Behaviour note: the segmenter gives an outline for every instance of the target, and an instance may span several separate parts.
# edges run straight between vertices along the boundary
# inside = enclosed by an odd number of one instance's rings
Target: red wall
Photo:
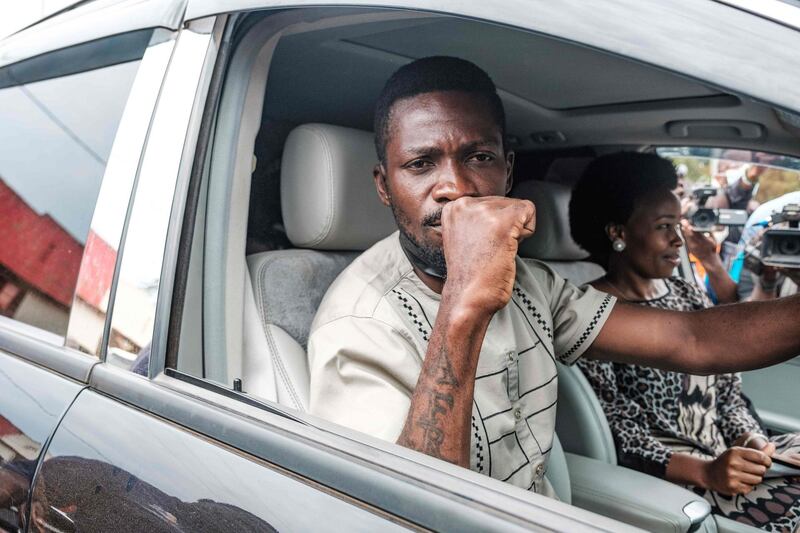
[[[81,261],[83,246],[48,215],[39,215],[18,195],[0,179],[0,264],[24,281],[64,306],[70,307]]]
[[[103,302],[104,297],[110,286],[117,256],[116,252],[94,232],[90,231],[87,240],[83,262],[81,266],[81,274],[77,288],[77,294],[81,299],[98,309],[104,309]]]

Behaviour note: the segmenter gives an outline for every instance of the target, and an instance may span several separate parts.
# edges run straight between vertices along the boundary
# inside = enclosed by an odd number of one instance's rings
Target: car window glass
[[[685,181],[692,187],[710,186],[717,187],[724,183],[731,185],[739,176],[744,166],[764,167],[764,171],[759,177],[756,190],[752,197],[760,204],[775,199],[785,194],[800,190],[800,159],[789,156],[737,149],[694,147],[657,147],[657,153],[671,160],[678,167],[686,170]]]
[[[104,307],[108,288],[87,283],[76,286],[84,248],[106,246],[102,236],[88,231],[97,196],[120,119],[143,52],[149,34],[133,40],[127,35],[124,54],[117,53],[113,37],[82,46],[83,53],[75,53],[74,48],[56,52],[7,67],[0,74],[0,199],[0,314],[60,335],[66,334],[70,310],[79,306],[89,312]],[[58,63],[58,77],[47,77],[43,70]],[[93,266],[99,269],[114,269],[113,261]]]

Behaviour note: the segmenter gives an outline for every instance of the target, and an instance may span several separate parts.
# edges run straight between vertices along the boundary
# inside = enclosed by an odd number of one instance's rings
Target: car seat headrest
[[[365,250],[397,229],[390,209],[379,202],[372,178],[372,170],[377,160],[371,132],[324,124],[305,124],[295,128],[289,135],[284,146],[281,173],[281,199],[284,223],[289,240],[297,247],[325,250]]]
[[[518,252],[521,257],[549,260],[571,261],[584,260],[590,255],[575,243],[571,237],[569,224],[568,209],[572,189],[563,184],[552,182],[530,180],[521,182],[512,189],[510,196],[530,200],[536,205],[536,226],[534,235],[522,242]]]

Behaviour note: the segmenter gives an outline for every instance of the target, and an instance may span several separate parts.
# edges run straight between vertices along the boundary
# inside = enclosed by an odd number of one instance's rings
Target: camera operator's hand
[[[688,220],[682,218],[681,223],[681,228],[687,246],[687,250],[705,264],[707,261],[711,260],[717,253],[717,243],[713,236],[710,232],[699,232],[694,230]]]
[[[531,201],[497,196],[491,197],[462,197],[445,205],[441,218],[443,245],[448,268],[448,275],[443,295],[455,296],[461,305],[472,311],[492,314],[505,306],[510,299],[516,274],[516,256],[519,242],[533,234],[535,226],[535,207]]]
[[[697,202],[694,198],[688,195],[680,199],[681,205],[681,216],[685,217],[691,212],[697,208]]]
[[[732,303],[738,301],[737,288],[736,284],[728,274],[717,252],[717,241],[710,232],[699,232],[694,230],[688,220],[682,218],[681,227],[688,251],[700,261],[708,276],[709,282],[717,296],[719,303]]]
[[[770,455],[765,452],[770,450],[766,448],[762,450],[740,447],[733,447],[728,449],[715,459],[706,463],[703,474],[705,488],[728,495],[747,494],[753,490],[754,486],[761,483],[764,475],[772,463]],[[774,453],[774,444],[770,444],[771,452]]]

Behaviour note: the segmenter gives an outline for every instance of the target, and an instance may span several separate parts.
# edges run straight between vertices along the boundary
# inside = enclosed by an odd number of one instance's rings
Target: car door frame
[[[139,30],[161,28],[170,31],[179,29],[185,7],[185,0],[151,0],[147,2],[125,2],[125,17],[119,17],[106,6],[102,9],[93,9],[88,5],[61,14],[0,41],[0,68],[42,55],[107,37]],[[98,358],[87,355],[64,345],[64,337],[27,325],[6,317],[0,317],[0,349],[26,360],[78,381],[87,383],[93,367],[100,362]],[[128,198],[123,198],[124,205],[117,206],[121,213],[125,214]],[[131,146],[130,150],[141,151],[142,146]],[[79,272],[77,285],[86,272]]]

